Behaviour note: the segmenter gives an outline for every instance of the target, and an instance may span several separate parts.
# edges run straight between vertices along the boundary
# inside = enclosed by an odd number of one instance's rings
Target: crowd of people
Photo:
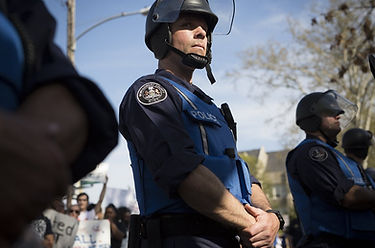
[[[49,219],[42,213],[49,208],[67,216],[75,222],[83,223],[92,220],[109,220],[111,237],[111,247],[148,248],[220,247],[227,248],[280,246],[277,235],[286,223],[279,211],[272,208],[258,179],[252,175],[246,162],[239,156],[236,145],[237,137],[236,123],[226,102],[219,107],[192,80],[196,69],[205,69],[211,85],[216,81],[211,69],[213,34],[219,18],[210,6],[218,1],[196,0],[156,0],[149,11],[146,22],[145,43],[158,61],[158,67],[155,73],[138,78],[128,89],[120,106],[119,125],[111,105],[96,84],[78,74],[70,62],[53,42],[56,23],[41,0],[0,0],[0,160],[2,165],[0,198],[3,209],[0,213],[0,218],[6,225],[0,225],[0,247],[40,247],[40,241],[35,243],[35,239],[41,239],[44,247],[53,247],[55,237]],[[375,247],[375,184],[370,171],[364,171],[362,165],[372,141],[372,132],[361,129],[352,129],[345,133],[342,144],[345,154],[337,150],[337,135],[355,116],[357,109],[349,100],[332,90],[322,92],[314,92],[303,97],[297,105],[296,123],[306,134],[306,138],[288,154],[286,165],[290,187],[302,230],[302,238],[296,247]],[[89,195],[82,192],[75,197],[71,189],[67,194],[68,185],[73,184],[95,168],[117,144],[118,129],[127,141],[140,214],[132,215],[128,208],[110,204],[101,209],[107,185],[107,178],[97,203],[90,204]],[[375,58],[370,57],[370,67],[375,77]],[[220,5],[226,10],[234,9],[233,1],[227,1],[228,6]],[[225,12],[232,21],[234,13]],[[66,204],[61,198],[67,193]]]
[[[108,220],[110,224],[111,243],[111,247],[116,248],[123,248],[127,247],[128,235],[131,211],[127,206],[121,206],[117,207],[111,203],[106,206],[103,212],[101,207],[105,192],[106,186],[106,182],[105,182],[97,204],[90,203],[88,194],[83,192],[79,193],[75,198],[76,203],[73,204],[70,202],[72,197],[72,192],[71,190],[64,201],[62,198],[55,199],[49,208],[55,210],[56,212],[70,216],[74,218],[78,221],[99,220]],[[53,231],[51,222],[54,222],[42,214],[33,220],[29,228],[36,233],[36,236],[41,239],[43,248],[53,248],[55,241],[55,234]],[[14,247],[23,247],[21,245],[23,242]]]

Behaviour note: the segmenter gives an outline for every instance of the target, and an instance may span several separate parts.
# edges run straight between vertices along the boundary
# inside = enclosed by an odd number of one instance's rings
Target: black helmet
[[[207,75],[212,85],[216,81],[212,73],[210,65],[212,57],[211,53],[212,33],[218,21],[218,18],[211,10],[207,0],[156,0],[152,6],[148,14],[146,22],[146,27],[145,42],[147,46],[154,54],[157,59],[163,59],[167,54],[169,50],[173,51],[182,57],[182,63],[188,66],[198,69],[206,68]],[[169,23],[174,23],[181,13],[194,13],[202,15],[206,20],[208,26],[207,37],[207,48],[206,55],[204,56],[192,53],[186,54],[171,45],[172,34],[169,27]]]
[[[180,13],[196,13],[202,15],[206,20],[208,27],[207,39],[208,38],[207,52],[206,57],[211,58],[211,35],[218,21],[218,17],[211,10],[207,0],[156,0],[153,4],[147,16],[146,25],[145,42],[147,46],[154,54],[157,59],[161,59],[165,57],[169,49],[168,45],[171,41],[171,33],[168,24],[176,21]]]
[[[300,101],[297,106],[296,115],[296,124],[302,129],[306,131],[313,132],[318,131],[320,127],[321,123],[321,116],[324,115],[335,116],[346,113],[339,105],[338,100],[337,102],[338,95],[335,91],[329,90],[325,92],[315,92],[307,95],[303,97]]]
[[[370,146],[372,145],[372,139],[373,135],[370,131],[358,128],[352,128],[347,131],[343,136],[342,141],[342,147],[345,149],[366,149]]]

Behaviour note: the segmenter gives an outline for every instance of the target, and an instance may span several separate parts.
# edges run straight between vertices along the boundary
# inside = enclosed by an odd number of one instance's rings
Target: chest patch
[[[324,161],[328,158],[328,154],[326,150],[323,147],[319,146],[315,146],[311,148],[310,148],[309,152],[309,156],[312,160],[320,162]]]
[[[146,105],[150,105],[164,101],[167,97],[167,92],[164,87],[163,87],[159,84],[155,82],[149,82],[145,84],[138,90],[137,95],[137,99],[141,104]]]

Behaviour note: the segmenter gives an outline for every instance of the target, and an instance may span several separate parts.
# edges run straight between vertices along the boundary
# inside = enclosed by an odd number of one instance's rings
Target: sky
[[[194,74],[193,83],[197,85],[213,98],[218,107],[222,102],[227,102],[231,109],[237,125],[239,151],[258,149],[263,146],[267,152],[283,149],[281,142],[282,126],[277,128],[266,120],[276,115],[281,107],[288,103],[283,98],[283,92],[275,92],[275,97],[262,104],[249,97],[249,89],[252,82],[248,80],[240,80],[234,83],[226,76],[227,72],[241,67],[240,55],[245,49],[263,45],[270,40],[282,43],[291,42],[291,38],[288,34],[287,18],[292,17],[308,25],[312,17],[309,13],[310,7],[313,0],[236,0],[236,9],[232,31],[228,36],[214,34],[212,52],[213,56],[212,67],[217,83],[211,86],[205,75],[205,71],[198,71]],[[78,40],[75,53],[75,62],[77,70],[84,76],[89,78],[97,83],[109,100],[118,116],[119,105],[128,87],[138,78],[144,75],[153,73],[157,67],[157,61],[147,48],[144,42],[145,23],[146,17],[139,14],[119,18],[105,23],[88,32]],[[153,0],[76,0],[76,37],[91,26],[104,19],[125,12],[134,12],[151,5]],[[123,188],[133,187],[133,182],[128,153],[124,139],[119,135],[119,144],[111,153],[104,162],[109,164],[109,175],[108,187]],[[57,21],[56,43],[66,52],[66,32],[67,14],[65,0],[43,0]],[[283,117],[286,123],[294,122],[294,112]],[[97,185],[92,188],[94,201],[99,193],[101,186]]]

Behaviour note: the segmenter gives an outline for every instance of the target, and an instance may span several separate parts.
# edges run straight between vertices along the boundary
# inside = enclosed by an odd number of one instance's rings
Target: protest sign
[[[75,240],[76,235],[78,228],[78,224],[79,222],[74,218],[70,216],[56,212],[55,210],[49,209],[44,212],[44,214],[51,222],[52,231],[54,234],[55,239],[54,242],[54,248],[71,248]]]
[[[139,213],[137,202],[135,196],[135,194],[134,189],[130,188],[126,189],[114,188],[108,187],[106,191],[106,193],[102,206],[106,207],[107,205],[111,203],[118,207],[122,206],[126,206],[130,209],[132,213]]]
[[[74,243],[72,247],[75,248],[111,248],[110,223],[108,220],[88,220],[86,221],[80,221],[77,233],[76,234]]]
[[[85,176],[85,177],[80,180],[81,186],[87,185],[87,184],[104,183],[106,180],[106,176],[108,172],[109,165],[105,163],[100,163],[96,168],[96,169],[91,172]]]

